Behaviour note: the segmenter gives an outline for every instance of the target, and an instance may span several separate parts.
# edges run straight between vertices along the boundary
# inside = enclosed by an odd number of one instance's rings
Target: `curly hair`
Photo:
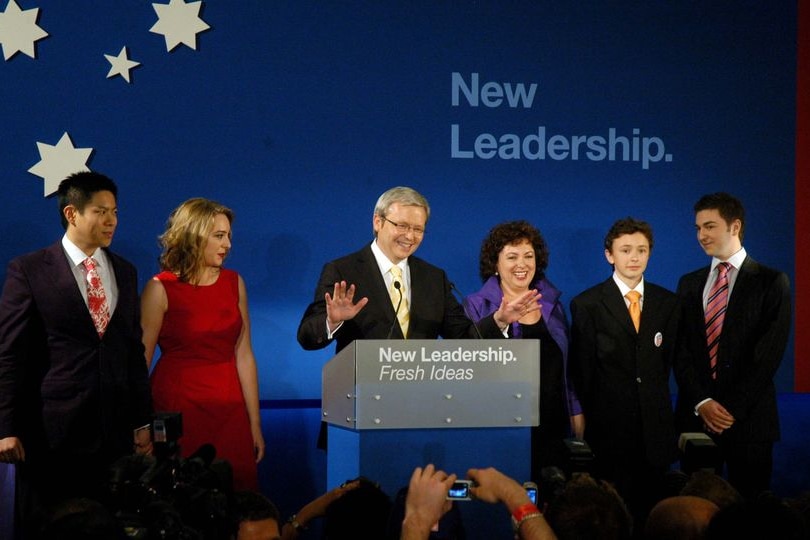
[[[541,279],[548,264],[549,251],[546,243],[539,230],[525,220],[514,221],[502,223],[493,227],[482,243],[479,262],[479,270],[482,281],[486,281],[490,277],[496,274],[499,255],[505,246],[519,243],[525,239],[533,246],[536,260],[535,280]]]
[[[161,270],[175,272],[181,281],[192,283],[197,279],[205,266],[204,257],[204,250],[213,226],[215,216],[222,214],[227,217],[229,223],[233,223],[234,217],[232,210],[217,202],[202,198],[193,198],[184,202],[173,211],[167,222],[166,229],[163,234],[159,236],[159,241],[163,251],[159,259]]]

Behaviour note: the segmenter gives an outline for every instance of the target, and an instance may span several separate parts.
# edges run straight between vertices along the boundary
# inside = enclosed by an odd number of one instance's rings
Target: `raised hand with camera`
[[[525,488],[518,482],[494,468],[490,467],[485,469],[470,469],[467,473],[468,478],[474,481],[471,491],[474,498],[491,503],[503,503],[511,515],[516,537],[525,540],[548,540],[557,538],[538,508],[531,500]]]
[[[450,510],[452,503],[448,498],[448,494],[457,478],[455,474],[448,475],[445,471],[435,469],[432,464],[428,464],[424,468],[418,467],[414,470],[410,480],[405,507],[405,515],[402,525],[400,540],[426,540],[443,515]]]

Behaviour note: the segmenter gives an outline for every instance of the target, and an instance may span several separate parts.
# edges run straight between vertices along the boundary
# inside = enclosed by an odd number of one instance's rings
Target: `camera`
[[[533,482],[528,481],[523,483],[523,486],[532,503],[536,505],[537,503],[538,486]]]
[[[448,492],[447,499],[450,500],[471,500],[471,495],[470,488],[472,485],[472,480],[456,480],[453,484]]]

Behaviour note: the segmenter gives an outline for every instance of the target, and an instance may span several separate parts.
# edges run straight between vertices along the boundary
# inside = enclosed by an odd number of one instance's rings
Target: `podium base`
[[[465,478],[467,469],[493,467],[520,482],[529,479],[531,439],[529,428],[404,429],[354,431],[328,425],[327,490],[360,475],[376,482],[393,500],[398,490],[407,486],[414,468],[431,463],[438,468]],[[492,505],[478,501],[456,502],[460,507],[468,540],[510,538],[512,533],[509,516],[502,505]]]

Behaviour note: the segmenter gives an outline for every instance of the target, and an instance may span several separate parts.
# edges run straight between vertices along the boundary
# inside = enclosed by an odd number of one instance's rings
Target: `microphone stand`
[[[393,285],[399,294],[399,300],[396,307],[394,320],[388,332],[386,339],[391,339],[394,328],[399,323],[398,318],[398,312],[400,308],[401,304],[403,300],[403,294],[401,289],[401,285],[399,281],[394,281]]]

